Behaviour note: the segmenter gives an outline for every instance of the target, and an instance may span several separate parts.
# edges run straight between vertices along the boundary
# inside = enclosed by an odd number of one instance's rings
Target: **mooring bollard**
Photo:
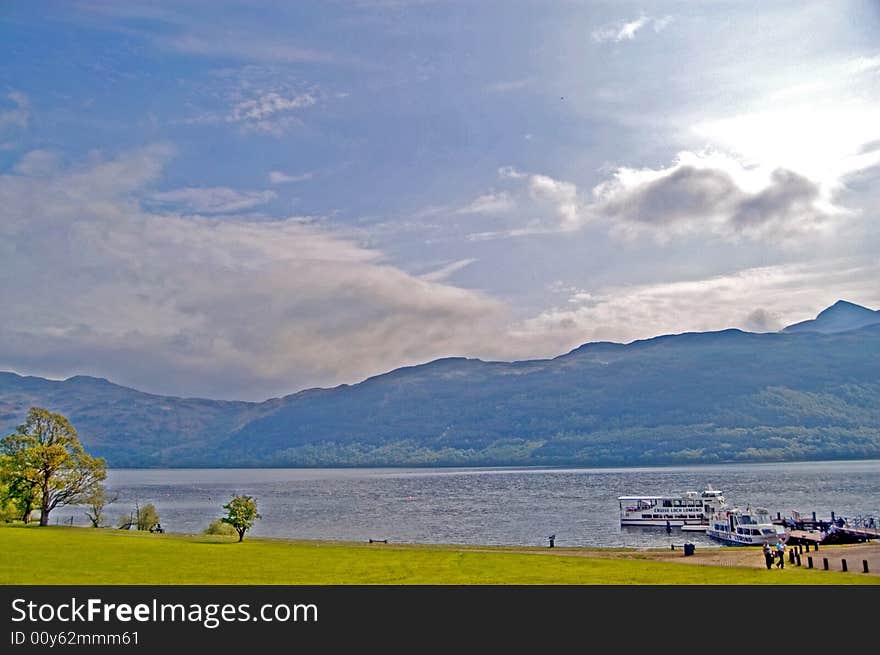
[[[828,558],[823,558],[823,569],[827,571],[828,569],[829,571],[829,563]]]
[[[842,559],[841,562],[842,566],[842,570],[843,572],[847,572],[848,571],[846,559]]]
[[[808,556],[808,568],[811,569],[813,568],[813,558],[810,556]]]
[[[865,573],[869,573],[869,571],[868,560],[863,560],[863,572]]]

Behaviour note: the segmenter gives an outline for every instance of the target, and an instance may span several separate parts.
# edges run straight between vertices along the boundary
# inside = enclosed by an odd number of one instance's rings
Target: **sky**
[[[56,378],[90,374],[153,393],[257,401],[311,387],[350,384],[395,368],[455,355],[505,361],[557,356],[588,341],[628,342],[663,334],[736,328],[765,333],[811,317],[840,299],[880,309],[880,1],[757,1],[303,0],[299,2],[50,2],[10,0],[0,10],[0,370]]]

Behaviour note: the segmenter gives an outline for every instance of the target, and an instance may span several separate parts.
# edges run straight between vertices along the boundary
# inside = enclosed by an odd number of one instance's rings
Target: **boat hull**
[[[620,519],[620,526],[662,527],[666,527],[667,521],[662,519]],[[669,527],[675,527],[680,528],[687,525],[702,526],[708,525],[697,520],[668,519]]]

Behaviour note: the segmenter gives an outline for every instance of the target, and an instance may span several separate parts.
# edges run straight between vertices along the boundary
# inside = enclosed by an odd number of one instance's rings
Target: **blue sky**
[[[661,334],[732,327],[763,332],[811,317],[839,298],[880,308],[877,205],[880,170],[880,5],[875,2],[659,2],[329,0],[297,3],[224,2],[6,2],[0,10],[0,304],[0,369],[50,377],[91,374],[156,393],[254,399],[358,380],[394,368],[445,356],[515,359],[554,356],[590,340],[629,341]]]

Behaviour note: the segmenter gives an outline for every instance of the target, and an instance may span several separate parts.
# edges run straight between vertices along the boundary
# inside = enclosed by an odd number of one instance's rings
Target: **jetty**
[[[880,538],[880,518],[872,516],[841,517],[832,512],[830,518],[818,518],[815,511],[809,516],[804,516],[793,510],[790,517],[782,518],[779,512],[773,522],[785,526],[789,532],[789,543],[796,544],[843,544],[863,542]]]

